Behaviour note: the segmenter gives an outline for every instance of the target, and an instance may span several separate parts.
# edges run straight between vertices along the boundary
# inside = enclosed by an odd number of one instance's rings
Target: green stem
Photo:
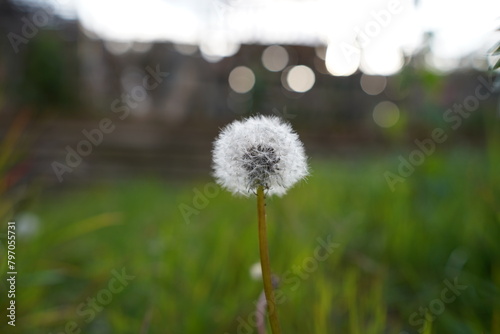
[[[268,314],[272,332],[274,334],[281,334],[281,330],[279,324],[272,282],[268,246],[267,241],[266,222],[265,201],[264,190],[262,186],[259,186],[257,190],[258,221],[260,255],[261,261],[262,274],[265,294],[267,303]]]

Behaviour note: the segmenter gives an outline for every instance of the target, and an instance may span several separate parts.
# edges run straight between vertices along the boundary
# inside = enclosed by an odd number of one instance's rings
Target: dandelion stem
[[[267,302],[268,314],[272,332],[274,334],[281,334],[281,330],[279,324],[276,306],[272,282],[269,255],[267,239],[266,224],[265,199],[263,186],[259,186],[257,190],[258,221],[259,239],[259,244],[264,290]]]

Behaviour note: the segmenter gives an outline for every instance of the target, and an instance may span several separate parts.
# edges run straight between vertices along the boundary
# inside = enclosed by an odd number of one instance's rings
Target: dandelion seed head
[[[230,124],[223,129],[214,143],[213,156],[213,163],[214,175],[218,184],[235,194],[247,196],[254,194],[259,186],[263,186],[269,195],[282,195],[298,181],[308,175],[307,159],[304,152],[303,146],[298,137],[289,124],[282,121],[277,117],[271,116],[257,116],[248,118],[242,121],[236,121]]]

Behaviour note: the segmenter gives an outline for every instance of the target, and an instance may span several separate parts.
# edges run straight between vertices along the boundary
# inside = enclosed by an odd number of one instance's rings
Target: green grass
[[[270,198],[267,203],[272,270],[282,278],[279,314],[284,333],[374,333],[483,333],[500,333],[500,178],[493,157],[499,150],[490,150],[490,154],[476,150],[457,149],[434,154],[392,193],[382,175],[387,169],[396,170],[397,156],[366,156],[348,159],[312,159],[312,175],[282,198]],[[241,324],[241,320],[253,322],[254,304],[262,290],[262,284],[249,276],[249,268],[259,260],[255,198],[242,199],[220,191],[186,221],[180,211],[180,205],[193,207],[194,189],[202,191],[211,178],[187,184],[175,184],[148,178],[105,184],[39,198],[30,209],[41,220],[39,233],[31,236],[19,233],[17,237],[17,326],[7,333],[64,333],[65,326],[78,326],[74,333],[123,333],[144,333],[258,333]],[[82,315],[87,299],[101,295],[113,278],[112,270],[123,270],[136,277],[91,319],[89,313]],[[451,283],[455,277],[467,288],[450,303],[439,302],[447,279]],[[325,240],[329,238],[337,244],[334,252],[321,261],[313,260],[319,237]],[[430,304],[439,315],[424,328],[425,310]],[[0,307],[5,311],[6,301],[3,288]],[[2,272],[7,272],[2,256]],[[7,225],[1,222],[2,232]]]

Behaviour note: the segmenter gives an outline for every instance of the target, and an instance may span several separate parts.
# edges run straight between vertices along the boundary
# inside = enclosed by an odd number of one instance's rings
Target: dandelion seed
[[[214,166],[214,176],[220,185],[233,193],[248,196],[256,193],[256,189],[260,186],[264,187],[269,195],[282,195],[298,181],[308,175],[307,159],[304,152],[303,146],[298,137],[289,124],[282,121],[277,117],[255,116],[242,121],[235,121],[223,129],[214,144],[213,156]]]

